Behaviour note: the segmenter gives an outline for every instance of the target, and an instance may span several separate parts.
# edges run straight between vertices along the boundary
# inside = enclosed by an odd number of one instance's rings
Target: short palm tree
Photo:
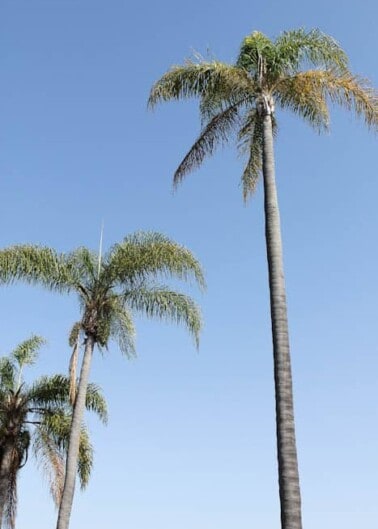
[[[318,130],[329,127],[328,102],[335,103],[362,116],[368,125],[376,127],[378,120],[377,94],[366,81],[352,74],[349,70],[347,56],[334,39],[317,30],[307,31],[301,29],[285,32],[273,41],[260,32],[254,32],[243,40],[236,63],[231,65],[216,61],[207,62],[202,59],[171,68],[152,88],[148,103],[152,107],[160,102],[195,97],[200,99],[201,133],[175,172],[173,184],[178,185],[188,173],[202,163],[206,156],[211,155],[219,144],[235,139],[242,152],[247,154],[247,161],[242,176],[243,195],[245,200],[254,192],[260,173],[263,174],[267,257],[268,262],[274,361],[277,438],[282,529],[301,529],[301,505],[296,446],[286,301],[279,213],[275,180],[273,141],[276,128],[276,108],[292,111]]]
[[[49,289],[64,292],[77,292],[82,310],[81,319],[73,327],[70,338],[76,357],[78,339],[83,338],[84,350],[78,386],[74,390],[74,406],[63,493],[59,511],[57,529],[68,529],[71,513],[78,460],[80,429],[83,417],[91,362],[95,345],[106,348],[111,338],[115,339],[124,354],[134,355],[134,329],[132,311],[140,312],[150,317],[173,321],[185,324],[198,345],[201,320],[199,309],[190,297],[166,286],[161,281],[165,278],[176,278],[182,280],[194,279],[200,287],[204,287],[204,277],[199,263],[187,249],[158,233],[140,233],[127,236],[121,243],[115,245],[103,257],[82,247],[68,254],[59,254],[52,249],[33,246],[16,246],[0,251],[0,281],[6,282],[18,280],[41,284]]]
[[[37,462],[45,471],[49,477],[51,493],[57,506],[59,504],[62,492],[64,476],[64,467],[67,451],[72,411],[69,397],[70,379],[60,375],[42,377],[30,385],[25,383],[23,376],[24,368],[36,362],[39,348],[45,342],[41,337],[33,336],[18,345],[10,355],[0,358],[0,527],[4,524],[12,529],[15,527],[15,522],[17,503],[17,479],[19,471],[26,463],[28,459],[29,447],[32,447]],[[80,437],[78,475],[83,489],[87,485],[92,465],[92,449],[86,429],[82,427]],[[106,404],[98,388],[91,384],[87,394],[86,407],[96,412],[104,422],[107,417]]]

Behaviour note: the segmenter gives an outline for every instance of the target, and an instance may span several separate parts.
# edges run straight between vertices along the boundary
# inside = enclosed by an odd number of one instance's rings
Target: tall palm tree
[[[162,284],[162,279],[177,278],[185,281],[193,278],[200,287],[204,287],[204,277],[199,263],[188,250],[160,234],[139,232],[126,237],[121,243],[114,245],[103,257],[82,247],[68,254],[60,254],[49,248],[34,246],[16,246],[0,251],[0,281],[7,282],[18,280],[41,284],[49,289],[67,293],[75,291],[79,298],[81,309],[81,318],[73,327],[70,338],[74,348],[72,366],[78,353],[78,340],[83,337],[84,349],[78,386],[74,390],[74,407],[69,444],[63,493],[58,516],[57,529],[68,529],[74,493],[76,470],[77,472],[80,431],[83,416],[91,362],[95,346],[106,347],[111,338],[115,339],[123,353],[130,356],[135,353],[134,340],[135,333],[131,311],[141,312],[150,317],[183,323],[193,336],[197,345],[201,326],[201,319],[199,309],[190,297]]]
[[[44,340],[38,336],[33,336],[18,345],[9,355],[0,358],[0,527],[4,524],[11,529],[15,527],[17,503],[17,481],[19,470],[27,463],[30,446],[32,448],[38,464],[43,468],[50,481],[50,491],[57,506],[59,504],[62,492],[64,476],[64,466],[67,450],[72,412],[69,396],[70,378],[59,375],[42,377],[30,385],[25,383],[23,375],[24,368],[32,365],[37,361],[38,351]],[[92,465],[93,453],[87,430],[82,426],[80,437],[78,475],[83,489],[87,485]],[[106,404],[98,388],[92,384],[87,392],[86,407],[96,412],[102,421],[106,422],[107,416]]]
[[[254,192],[260,173],[263,174],[267,257],[268,264],[274,361],[277,443],[282,529],[301,529],[301,504],[295,435],[293,401],[286,302],[279,212],[275,179],[273,141],[276,128],[275,107],[292,111],[318,130],[326,129],[329,123],[328,102],[335,103],[364,117],[367,125],[376,127],[378,120],[377,94],[366,81],[352,74],[349,70],[347,56],[335,40],[316,29],[307,32],[303,29],[284,32],[273,41],[260,32],[254,32],[243,40],[236,63],[231,65],[216,61],[207,62],[201,59],[173,67],[153,86],[148,100],[151,108],[160,102],[195,97],[199,98],[202,129],[199,136],[176,170],[173,184],[178,185],[188,173],[202,163],[206,156],[211,155],[219,144],[236,139],[238,147],[249,156],[242,175],[243,194],[245,201]]]

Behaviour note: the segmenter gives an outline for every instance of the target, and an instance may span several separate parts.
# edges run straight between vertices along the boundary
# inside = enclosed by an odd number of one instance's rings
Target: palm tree
[[[188,173],[202,163],[206,156],[211,155],[218,145],[235,138],[241,151],[249,156],[241,178],[244,200],[253,194],[261,171],[264,185],[265,225],[271,311],[276,409],[276,421],[281,521],[282,529],[298,529],[302,528],[300,491],[295,436],[293,402],[286,301],[279,213],[275,180],[273,141],[276,128],[275,107],[293,111],[318,130],[326,129],[329,123],[328,102],[335,103],[364,117],[367,125],[376,127],[378,120],[377,94],[366,81],[352,74],[349,70],[347,56],[335,40],[316,29],[308,32],[301,29],[285,32],[273,41],[260,32],[254,32],[243,40],[236,63],[231,65],[216,61],[207,62],[201,59],[186,62],[183,66],[175,66],[162,76],[151,89],[148,106],[153,107],[159,102],[194,97],[199,97],[202,129],[197,139],[176,170],[173,184],[178,185]]]
[[[7,527],[14,529],[17,504],[17,480],[19,471],[27,462],[30,445],[37,461],[49,478],[50,490],[56,505],[59,504],[62,492],[64,476],[64,466],[67,450],[72,412],[69,396],[70,381],[68,377],[58,375],[42,377],[30,385],[25,383],[23,373],[25,367],[33,365],[37,359],[38,351],[44,340],[38,336],[33,336],[18,345],[8,356],[0,358],[0,528],[4,522]],[[81,427],[78,473],[82,488],[87,485],[92,465],[93,453],[86,428]],[[90,385],[86,401],[86,407],[96,412],[102,421],[106,422],[107,416],[106,404],[98,388],[94,385]]]
[[[73,327],[70,337],[74,349],[71,367],[75,365],[78,349],[78,340],[83,336],[84,350],[78,386],[74,390],[74,407],[66,466],[65,481],[58,517],[57,529],[68,529],[73,500],[78,458],[80,429],[83,416],[91,362],[95,345],[101,348],[106,347],[111,338],[115,339],[123,353],[131,357],[135,353],[134,340],[135,333],[131,310],[140,312],[150,317],[183,323],[193,336],[197,345],[201,326],[201,319],[199,309],[190,297],[167,287],[160,281],[165,278],[194,279],[200,287],[204,287],[204,277],[199,263],[188,250],[160,234],[139,232],[126,237],[121,243],[115,245],[103,257],[85,248],[80,248],[68,254],[60,254],[49,248],[34,246],[16,246],[0,251],[0,281],[7,282],[18,280],[40,284],[52,290],[63,292],[77,292],[82,310],[81,319]]]

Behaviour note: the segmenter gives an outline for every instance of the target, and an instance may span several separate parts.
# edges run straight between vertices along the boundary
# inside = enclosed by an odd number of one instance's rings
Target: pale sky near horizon
[[[272,362],[261,187],[245,208],[239,183],[243,163],[232,146],[219,152],[172,194],[172,173],[200,129],[196,102],[166,104],[148,113],[146,102],[151,84],[173,64],[182,63],[194,50],[232,63],[243,37],[257,28],[272,37],[284,29],[317,27],[337,38],[350,57],[352,71],[367,77],[378,87],[377,30],[377,2],[301,2],[297,0],[254,2],[243,0],[129,3],[121,0],[2,0],[0,7],[0,199],[1,247],[24,241],[48,245],[63,251],[82,245],[97,249],[102,219],[106,248],[136,229],[161,231],[193,250],[204,266],[209,287],[204,295],[186,287],[202,305],[205,325],[198,354],[185,330],[137,318],[138,358],[131,362],[121,357],[114,343],[103,357],[96,355],[91,378],[105,390],[111,420],[106,428],[89,418],[96,463],[88,489],[75,497],[71,529],[115,527],[138,529],[269,529],[280,527],[276,467]],[[377,138],[351,115],[334,109],[330,134],[318,135],[289,114],[278,113],[279,135],[276,144],[276,166],[282,219],[295,392],[297,434],[305,529],[376,529],[378,522],[377,302],[378,221]],[[2,288],[0,309],[3,328],[0,353],[4,354],[33,332],[49,340],[30,376],[66,371],[69,354],[66,335],[78,315],[77,301],[21,285]],[[17,528],[44,529],[55,527],[55,512],[45,483],[31,460],[21,474]]]

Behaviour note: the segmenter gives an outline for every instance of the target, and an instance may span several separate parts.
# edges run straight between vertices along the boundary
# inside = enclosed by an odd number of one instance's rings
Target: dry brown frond
[[[281,81],[276,85],[277,98],[283,107],[288,107],[302,115],[315,125],[320,125],[322,119],[324,124],[326,116],[328,117],[327,100],[353,111],[359,116],[363,116],[367,125],[376,128],[378,124],[378,93],[367,80],[351,74],[334,70],[311,70],[298,74],[290,78]]]
[[[70,359],[69,366],[69,382],[70,380],[69,389],[69,397],[71,405],[73,406],[75,402],[76,397],[77,381],[77,377],[76,377],[78,361],[79,347],[79,335],[73,349],[73,351]]]
[[[373,88],[368,80],[348,73],[340,75],[332,71],[326,71],[321,75],[317,72],[308,72],[313,79],[314,84],[322,85],[324,91],[333,103],[337,104],[349,110],[353,110],[358,116],[363,116],[367,125],[371,127],[378,127],[378,92]]]
[[[309,72],[297,74],[293,76],[282,79],[274,86],[273,93],[278,103],[284,108],[288,108],[301,116],[317,129],[327,129],[329,124],[329,114],[325,95],[321,85],[314,83],[312,77],[307,75]]]

